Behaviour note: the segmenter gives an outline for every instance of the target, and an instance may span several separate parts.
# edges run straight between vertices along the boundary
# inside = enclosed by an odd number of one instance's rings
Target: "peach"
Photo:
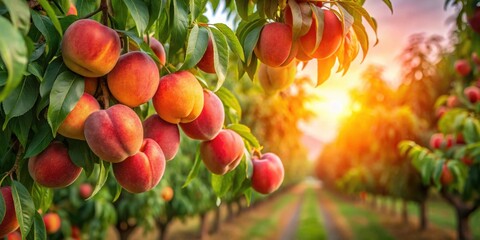
[[[436,111],[436,116],[437,118],[441,118],[448,110],[448,108],[444,106],[440,106]]]
[[[296,67],[296,61],[292,61],[288,66],[275,68],[269,66],[262,63],[260,64],[258,72],[258,78],[261,85],[264,90],[266,94],[273,94],[277,92],[285,89],[291,85],[295,79],[297,65]]]
[[[15,231],[10,233],[7,235],[7,240],[22,240],[21,233],[19,231]]]
[[[86,199],[90,197],[93,192],[93,188],[91,184],[87,183],[82,183],[79,187],[79,194],[82,199]]]
[[[98,79],[99,78],[91,78],[85,77],[84,80],[84,92],[89,94],[93,96],[95,96],[95,94],[97,90],[99,84]]]
[[[92,151],[103,160],[114,163],[120,162],[124,160],[128,157],[136,154],[142,145],[143,139],[143,130],[142,123],[138,116],[133,110],[126,106],[121,104],[117,104],[105,110],[100,110],[91,114],[85,121],[85,136],[87,143]]]
[[[12,196],[11,187],[8,186],[0,188],[1,193],[5,203],[5,214],[3,219],[0,224],[0,237],[4,237],[5,236],[9,233],[14,232],[19,226],[19,224],[16,215],[13,198]]]
[[[293,44],[292,35],[292,30],[290,26],[286,24],[277,22],[273,22],[265,25],[261,31],[257,44],[254,49],[254,51],[258,59],[265,64],[271,67],[278,67],[290,63],[287,61],[292,54],[291,52]],[[294,56],[297,54],[295,52]]]
[[[223,105],[220,99],[212,92],[208,90],[204,90],[204,105],[202,111],[198,117],[194,121],[187,123],[180,123],[180,126],[186,135],[193,139],[202,140],[210,140],[217,136],[222,128],[224,122],[225,116]]]
[[[159,68],[160,68],[166,64],[166,54],[165,50],[163,46],[157,39],[153,37],[149,37],[149,45],[152,50],[154,53],[158,58],[160,62],[160,64]],[[139,50],[138,46],[133,44],[129,44],[130,51],[137,51]],[[144,36],[144,42],[147,42],[147,36]]]
[[[73,15],[77,16],[78,15],[76,6],[72,3],[70,3],[70,6],[68,12],[66,13],[67,17],[69,15]]]
[[[456,143],[455,137],[451,134],[447,134],[444,139],[445,140],[446,148],[450,148],[455,145],[455,141]]]
[[[109,89],[113,96],[121,103],[130,107],[136,107],[150,100],[157,90],[159,82],[159,73],[157,65],[155,63],[145,52],[135,51],[122,55],[113,69],[107,76],[107,81]]]
[[[446,102],[447,107],[452,108],[460,106],[460,102],[457,96],[453,95],[450,95],[447,99],[447,104]]]
[[[80,240],[81,238],[81,230],[78,226],[74,226],[74,224],[71,228],[71,235],[72,239],[76,240]]]
[[[480,88],[479,88],[475,86],[470,86],[464,89],[464,94],[469,101],[473,104],[478,103],[476,102],[480,101]]]
[[[244,147],[244,143],[240,135],[233,131],[234,130],[224,129],[212,140],[202,142],[200,146],[200,152],[202,160],[209,171],[215,174],[219,175],[223,175],[236,168],[240,162],[243,156]]]
[[[465,77],[469,75],[472,70],[470,63],[465,59],[460,59],[455,62],[454,67],[456,71],[460,76]]]
[[[164,201],[168,202],[172,199],[174,195],[174,191],[173,190],[170,186],[167,186],[163,188],[161,192],[161,196]]]
[[[43,219],[45,226],[47,234],[53,234],[59,231],[61,226],[61,221],[60,217],[57,213],[53,213],[52,212],[45,214],[43,217]]]
[[[440,180],[441,184],[445,186],[451,184],[453,182],[454,178],[454,177],[451,172],[447,165],[447,163],[444,163],[442,167],[442,172],[440,178]]]
[[[61,46],[63,59],[67,67],[73,71],[85,77],[99,77],[104,75],[112,70],[120,56],[121,50],[121,44],[119,36],[114,30],[95,21],[90,19],[81,19],[70,25],[65,32]]]
[[[253,172],[251,180],[252,182],[252,188],[256,191],[263,194],[267,194],[271,193],[279,188],[283,181],[284,177],[284,168],[282,162],[279,157],[275,154],[271,153],[265,153],[260,158],[256,156],[252,157],[253,168]]]
[[[328,10],[324,10],[324,18],[323,20],[324,24],[324,28],[321,40],[319,46],[315,49],[317,30],[317,24],[314,16],[309,31],[305,35],[300,38],[300,47],[306,54],[318,59],[324,59],[329,57],[335,53],[340,46],[343,40],[343,29],[342,24],[336,15],[332,11]]]
[[[96,111],[100,110],[100,105],[94,97],[87,93],[83,93],[83,94],[71,112],[67,116],[58,129],[58,133],[66,137],[82,140],[85,140],[84,131],[84,125],[87,118],[91,114]]]
[[[437,149],[441,148],[444,143],[444,135],[441,133],[436,133],[432,135],[430,139],[430,147],[433,149]]]
[[[164,120],[174,124],[190,122],[196,119],[200,114],[204,105],[203,98],[203,91],[202,87],[193,74],[187,71],[180,71],[175,73],[169,74],[162,77],[159,84],[158,89],[154,96],[152,101],[157,114]]]
[[[123,188],[132,193],[141,193],[150,190],[158,184],[164,173],[166,164],[164,155],[159,145],[153,139],[146,138],[143,143],[138,153],[129,157],[122,162],[113,164],[113,171],[116,179]]]
[[[180,144],[180,135],[178,125],[169,123],[160,118],[156,113],[147,118],[143,123],[144,133],[144,137],[154,139],[161,148],[167,161],[173,159],[178,151]]]
[[[475,7],[475,8],[472,15],[467,17],[467,21],[474,32],[479,33],[480,33],[480,7]]]
[[[216,73],[215,69],[214,60],[214,50],[213,43],[211,38],[209,38],[207,47],[205,52],[203,56],[197,64],[197,68],[198,67],[203,71],[209,73]]]
[[[474,160],[473,158],[467,156],[463,156],[465,157],[461,158],[461,160],[465,165],[469,166],[473,165],[475,161]]]
[[[62,188],[70,185],[78,178],[82,170],[82,168],[74,164],[68,154],[68,148],[62,143],[54,140],[46,149],[36,156],[29,159],[28,166],[28,170],[33,180],[44,187],[53,188]]]

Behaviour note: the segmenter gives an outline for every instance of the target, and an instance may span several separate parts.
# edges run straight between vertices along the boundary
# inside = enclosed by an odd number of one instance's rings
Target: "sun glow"
[[[333,91],[324,91],[316,93],[318,97],[316,100],[310,102],[307,107],[316,113],[318,117],[324,118],[328,118],[330,120],[337,121],[344,117],[349,115],[353,109],[351,105],[350,97],[347,92],[343,91],[337,91],[331,90]]]

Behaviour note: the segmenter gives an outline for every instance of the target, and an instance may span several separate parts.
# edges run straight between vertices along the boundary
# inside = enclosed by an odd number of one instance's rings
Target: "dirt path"
[[[324,189],[317,192],[321,215],[323,216],[325,228],[328,236],[328,240],[337,240],[352,239],[352,234],[344,218],[339,214],[337,209],[335,205],[332,200],[323,194]]]

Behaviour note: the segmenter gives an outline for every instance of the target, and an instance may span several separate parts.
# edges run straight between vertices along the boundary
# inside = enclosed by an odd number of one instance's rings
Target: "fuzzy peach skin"
[[[157,90],[159,82],[159,73],[158,68],[154,61],[145,53],[138,51],[134,51],[122,55],[113,69],[107,76],[107,81],[109,89],[113,96],[121,103],[130,107],[136,107],[150,100]]]
[[[153,139],[145,138],[139,152],[123,161],[122,162],[113,164],[113,170],[115,178],[121,186],[129,192],[134,193],[141,193],[152,189],[158,184],[164,174],[166,163],[164,155],[159,145]]]
[[[211,38],[209,38],[207,47],[205,52],[203,56],[197,64],[197,68],[198,67],[203,71],[209,73],[216,73],[214,62],[214,50],[213,43]]]
[[[180,145],[180,135],[177,123],[175,124],[169,123],[160,118],[157,114],[154,114],[149,117],[143,122],[144,134],[144,138],[150,138],[157,142],[161,148],[167,161],[172,160],[177,153]]]
[[[68,12],[66,13],[67,17],[69,15],[73,15],[77,16],[78,15],[76,6],[72,3],[70,3],[70,6]]]
[[[265,25],[262,30],[259,37],[257,44],[254,51],[259,60],[265,64],[271,67],[277,67],[283,64],[289,64],[285,63],[291,54],[293,44],[292,35],[292,31],[291,27],[286,24],[277,22],[273,22]]]
[[[324,27],[322,37],[319,46],[315,49],[316,40],[318,28],[316,23],[315,16],[312,22],[311,26],[309,30],[305,35],[300,38],[300,48],[307,54],[315,58],[322,59],[328,58],[336,52],[343,40],[343,29],[341,21],[338,18],[332,11],[328,10],[323,10],[324,14]]]
[[[84,124],[88,116],[94,112],[100,110],[100,105],[94,97],[87,93],[83,93],[83,94],[77,103],[74,108],[67,116],[58,129],[58,133],[66,137],[81,140],[85,140],[84,131]]]
[[[163,46],[157,39],[152,36],[150,37],[149,38],[149,45],[150,47],[154,53],[158,58],[160,62],[159,68],[160,68],[166,64],[166,54],[165,50]],[[132,51],[137,51],[141,49],[137,45],[132,42],[129,42],[129,50]],[[144,42],[147,42],[147,36],[144,36]]]
[[[224,129],[226,130],[221,130],[219,134],[213,139],[209,141],[205,141],[201,143],[200,147],[200,151],[201,157],[205,165],[209,171],[215,174],[219,175],[223,175],[236,168],[240,162],[243,156],[244,147],[244,143],[240,135],[233,131],[228,129]]]
[[[296,61],[292,61],[290,64],[285,67],[280,67],[276,68],[270,67],[262,63],[260,65],[258,72],[257,71],[259,81],[266,94],[273,94],[277,92],[285,89],[291,85],[294,82],[297,68]]]
[[[0,188],[1,193],[5,203],[5,215],[3,219],[0,224],[0,237],[3,237],[10,233],[14,231],[19,228],[19,223],[18,223],[15,210],[14,203],[10,186],[8,186]]]
[[[134,111],[125,105],[117,104],[105,110],[101,110],[93,113],[86,119],[84,131],[87,143],[92,151],[103,160],[114,163],[120,162],[137,153],[142,145],[143,139],[143,131],[142,122]]]
[[[77,179],[82,171],[82,168],[74,164],[68,154],[68,148],[62,143],[54,140],[46,149],[36,156],[29,159],[28,166],[28,170],[33,180],[44,187],[53,188],[62,188],[70,185]]]
[[[283,181],[284,177],[284,168],[282,163],[280,159],[276,154],[272,153],[264,153],[261,158],[254,156],[252,158],[253,167],[252,182],[252,186],[254,190],[258,192],[263,194],[267,194],[271,193],[279,188]]]
[[[187,123],[181,123],[179,124],[183,131],[186,135],[193,139],[200,140],[210,140],[216,137],[222,128],[224,121],[225,117],[224,108],[222,103],[218,96],[212,92],[208,90],[204,90],[204,105],[202,111],[198,117],[194,121]]]
[[[63,59],[68,68],[81,75],[87,77],[99,77],[105,75],[112,70],[120,57],[121,49],[121,44],[119,36],[114,30],[95,21],[90,19],[81,19],[70,25],[65,32],[61,46]]]
[[[49,234],[53,234],[59,231],[61,226],[61,220],[60,216],[56,213],[51,212],[49,213],[48,213],[43,216],[43,220],[45,225],[46,231]]]
[[[160,83],[156,92],[152,100],[155,109],[158,115],[164,120],[174,124],[191,122],[199,116],[202,110],[204,103],[202,87],[193,74],[187,71],[180,71],[178,72],[166,75],[160,79]]]

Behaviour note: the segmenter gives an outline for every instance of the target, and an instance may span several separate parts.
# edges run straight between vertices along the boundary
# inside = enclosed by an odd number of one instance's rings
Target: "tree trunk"
[[[161,240],[162,240],[166,239],[168,227],[170,222],[170,220],[168,220],[165,222],[156,221],[157,225],[157,229],[158,228],[160,232],[159,233],[158,239]]]
[[[472,240],[473,236],[470,228],[469,219],[470,213],[464,209],[459,208],[455,208],[457,220],[457,231],[458,239],[461,240]]]
[[[234,217],[233,208],[233,204],[234,203],[231,202],[227,203],[227,216],[226,221],[228,222],[232,221]]]
[[[408,204],[407,200],[402,200],[402,219],[404,224],[408,223]]]
[[[396,215],[396,200],[395,198],[391,198],[391,207],[390,212],[392,215]]]
[[[220,226],[220,218],[221,216],[220,207],[218,207],[215,209],[215,213],[213,222],[210,230],[210,234],[216,233],[219,230]]]
[[[200,224],[199,235],[200,239],[207,239],[208,237],[208,228],[207,219],[207,215],[206,213],[202,213],[199,215],[200,219]]]
[[[243,211],[242,200],[241,198],[238,198],[236,202],[237,204],[238,209],[237,212],[237,216],[239,216],[242,212]]]
[[[119,234],[120,238],[120,240],[127,240],[128,238],[131,234],[135,228],[135,226],[132,226],[128,225],[128,223],[121,221],[123,222],[119,222],[116,224],[116,228]]]
[[[422,231],[426,230],[427,226],[427,218],[426,201],[422,201],[418,203],[419,211],[419,222],[420,220],[419,230]]]

